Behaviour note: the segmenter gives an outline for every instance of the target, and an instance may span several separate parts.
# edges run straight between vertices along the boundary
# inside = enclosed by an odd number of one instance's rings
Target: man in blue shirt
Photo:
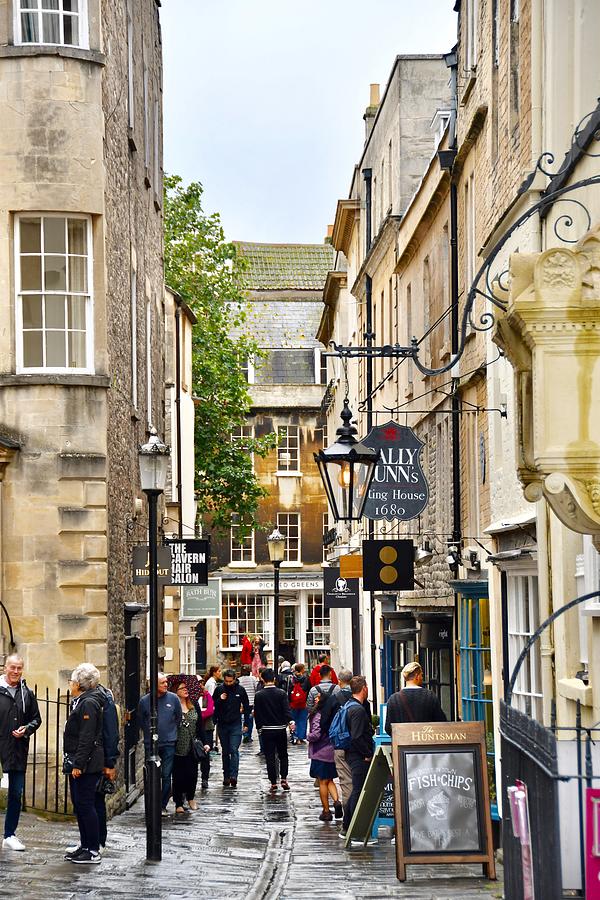
[[[182,710],[180,701],[176,694],[167,691],[167,676],[159,672],[158,679],[158,752],[161,762],[162,792],[162,814],[167,816],[167,806],[171,793],[171,782],[178,727],[182,719]],[[138,710],[138,721],[143,732],[146,756],[150,756],[150,693],[140,699]]]

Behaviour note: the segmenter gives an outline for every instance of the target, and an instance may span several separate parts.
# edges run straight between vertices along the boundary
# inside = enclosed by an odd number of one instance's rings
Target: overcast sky
[[[453,0],[165,0],[161,7],[164,61],[164,124],[165,170],[203,183],[205,212],[220,212],[228,239],[281,242],[321,242],[334,217],[337,200],[348,195],[353,167],[360,157],[364,136],[363,112],[368,104],[370,83],[380,83],[382,92],[397,53],[447,53],[456,41],[456,17]]]

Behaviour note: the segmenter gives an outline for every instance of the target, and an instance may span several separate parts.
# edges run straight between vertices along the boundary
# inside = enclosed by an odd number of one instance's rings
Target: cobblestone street
[[[263,763],[256,755],[256,741],[243,749],[238,790],[222,788],[220,757],[214,757],[210,788],[201,798],[199,811],[163,821],[163,861],[152,865],[145,864],[145,838],[142,800],[109,824],[108,846],[101,866],[76,867],[62,860],[65,845],[76,842],[75,825],[48,822],[26,813],[18,832],[28,849],[24,854],[0,850],[0,898],[19,897],[25,900],[77,900],[81,898],[141,898],[145,900],[201,898],[208,900],[294,900],[300,898],[339,900],[400,897],[410,900],[501,898],[502,885],[480,878],[480,867],[455,866],[450,869],[415,867],[408,869],[409,879],[403,886],[395,878],[394,850],[389,833],[383,832],[378,845],[344,851],[336,823],[320,823],[318,795],[309,779],[305,748],[290,748],[292,792],[271,797],[264,792],[268,786]]]

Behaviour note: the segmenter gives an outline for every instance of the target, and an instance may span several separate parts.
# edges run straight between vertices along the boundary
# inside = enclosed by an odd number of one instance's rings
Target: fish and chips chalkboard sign
[[[393,724],[392,739],[394,781],[394,804],[397,829],[397,878],[402,881],[406,879],[406,864],[458,863],[481,862],[488,878],[495,879],[484,725],[481,721],[464,723],[435,723]]]
[[[374,520],[396,520],[407,521],[419,516],[429,502],[429,486],[421,465],[420,455],[424,444],[411,428],[390,420],[386,424],[373,427],[362,441],[367,447],[380,450],[380,458],[375,470],[364,509],[363,514],[366,518]]]

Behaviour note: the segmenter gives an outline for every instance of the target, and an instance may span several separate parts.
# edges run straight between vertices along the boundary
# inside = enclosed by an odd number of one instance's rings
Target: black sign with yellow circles
[[[369,540],[363,541],[363,586],[366,591],[414,590],[414,555],[413,544],[411,540],[403,540]]]

